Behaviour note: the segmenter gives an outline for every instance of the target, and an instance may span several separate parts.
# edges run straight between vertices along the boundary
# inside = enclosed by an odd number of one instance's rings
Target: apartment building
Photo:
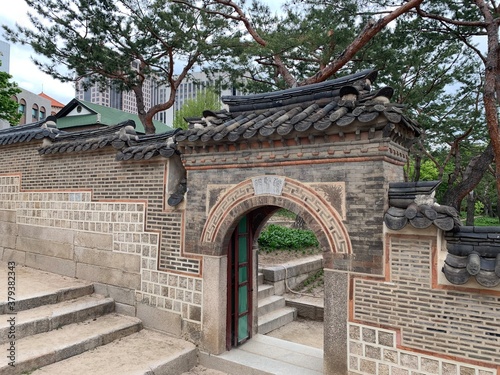
[[[75,96],[78,100],[82,100],[96,104],[118,109],[130,113],[137,114],[136,100],[135,95],[132,91],[120,91],[116,85],[111,84],[105,87],[96,84],[86,89],[84,87],[84,82],[80,82],[77,87]],[[198,92],[216,84],[216,81],[224,80],[223,74],[219,74],[209,78],[204,72],[194,72],[180,84],[177,90],[175,102],[172,107],[155,115],[153,118],[171,127],[176,111],[180,109],[186,100],[195,99]],[[144,93],[144,102],[147,110],[157,104],[166,102],[170,96],[171,88],[153,79],[149,78],[144,83],[143,89]],[[221,96],[236,95],[241,94],[232,88],[220,90]]]

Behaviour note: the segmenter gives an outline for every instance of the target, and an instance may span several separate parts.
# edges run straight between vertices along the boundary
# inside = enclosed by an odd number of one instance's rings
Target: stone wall
[[[7,161],[0,166],[0,258],[5,261],[14,260],[20,264],[68,276],[80,278],[96,282],[100,291],[115,298],[119,311],[135,316],[145,309],[137,309],[138,303],[165,310],[163,329],[178,334],[180,330],[179,316],[187,323],[183,325],[189,331],[200,331],[202,280],[200,276],[201,258],[184,257],[182,246],[183,210],[165,207],[165,198],[169,177],[168,160],[162,158],[139,162],[115,162],[115,151],[110,147],[94,151],[39,156],[37,150],[41,143],[35,141],[2,147],[2,157]],[[160,252],[164,256],[161,272],[157,264]],[[177,322],[176,327],[168,324],[169,320]]]
[[[387,257],[386,276],[380,279],[351,276],[352,290],[352,308],[349,319],[349,370],[354,373],[373,374],[450,374],[454,375],[469,374],[497,374],[497,367],[500,362],[500,296],[497,291],[484,289],[471,291],[442,283],[440,275],[442,264],[440,252],[446,252],[440,231],[432,227],[425,230],[406,229],[398,232],[389,232],[386,237]]]

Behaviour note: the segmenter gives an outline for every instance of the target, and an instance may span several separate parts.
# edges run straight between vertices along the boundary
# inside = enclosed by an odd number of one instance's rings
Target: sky
[[[50,76],[40,71],[32,62],[31,57],[34,53],[30,46],[24,46],[10,43],[10,69],[9,73],[13,76],[12,81],[16,82],[19,87],[38,94],[42,92],[66,105],[76,95],[73,83],[62,83],[54,79]],[[3,7],[0,17],[0,25],[6,25],[12,27],[17,23],[23,26],[30,26],[30,22],[27,16],[27,14],[30,9],[24,1],[16,1],[15,6]],[[285,0],[265,0],[264,2],[269,4],[272,9],[278,11],[281,4]],[[6,40],[3,36],[3,29],[0,29],[0,40]]]

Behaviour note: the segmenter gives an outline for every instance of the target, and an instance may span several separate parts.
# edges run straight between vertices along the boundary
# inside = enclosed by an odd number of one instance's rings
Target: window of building
[[[18,111],[23,115],[25,115],[26,109],[26,103],[24,99],[21,99],[19,103],[19,107]]]
[[[33,104],[32,109],[32,122],[34,122],[38,121],[38,106],[37,104]]]
[[[39,119],[42,120],[44,120],[46,116],[46,111],[45,107],[42,106],[40,109],[39,115]]]

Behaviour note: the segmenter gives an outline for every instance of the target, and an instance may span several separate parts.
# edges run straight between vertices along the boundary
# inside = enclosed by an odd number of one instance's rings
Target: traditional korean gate
[[[239,222],[232,235],[228,251],[228,296],[227,326],[226,345],[228,350],[241,344],[248,340],[251,336],[252,328],[252,253],[252,232],[250,227],[251,221],[248,216],[244,216]]]

